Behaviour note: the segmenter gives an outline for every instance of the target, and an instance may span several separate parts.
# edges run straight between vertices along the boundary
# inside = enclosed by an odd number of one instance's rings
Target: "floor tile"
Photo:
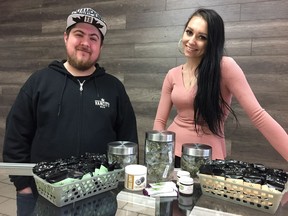
[[[119,209],[122,209],[127,203],[127,202],[119,200],[117,200],[117,205]]]
[[[116,216],[138,216],[138,213],[134,212],[126,211],[128,210],[118,209],[115,215]]]
[[[3,183],[0,181],[0,189],[1,191],[1,188],[7,187],[7,184]],[[1,193],[2,192],[0,192],[0,193]]]
[[[3,187],[0,187],[1,190],[0,195],[1,196],[6,197],[12,199],[14,199],[15,201],[16,197],[16,191],[14,186],[11,186],[7,185]]]
[[[0,195],[0,204],[6,202],[8,200],[10,199],[6,197],[4,197]],[[0,211],[1,213],[1,209]]]
[[[0,213],[5,215],[12,216],[16,216],[16,201],[12,199],[10,199],[0,204]]]
[[[0,216],[12,216],[16,215],[16,193],[14,185],[11,183],[9,178],[8,175],[4,174],[0,174]]]
[[[195,206],[189,216],[216,216],[214,215],[221,216],[241,216],[241,215],[229,213],[222,212],[218,211],[205,208],[203,208]]]
[[[145,197],[147,198],[143,200],[143,195],[141,194],[128,192],[126,191],[121,191],[117,196],[118,208],[121,208],[121,212],[120,209],[118,215],[122,214],[121,215],[125,213],[126,211],[125,215],[131,215],[129,214],[135,215],[132,213],[136,213],[136,215],[149,215],[154,216],[155,214],[155,205],[156,201],[155,198]]]
[[[9,185],[13,186],[13,183],[11,182],[9,177],[2,177],[4,178],[0,180],[1,182]]]
[[[144,206],[131,203],[127,203],[123,209],[128,211],[131,212],[140,213],[144,215],[154,216],[155,214],[155,208],[149,208]]]

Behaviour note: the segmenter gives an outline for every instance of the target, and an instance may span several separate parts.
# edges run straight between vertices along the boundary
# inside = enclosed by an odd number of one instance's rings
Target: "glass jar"
[[[119,163],[122,168],[126,168],[124,167],[131,164],[137,164],[138,160],[138,145],[135,143],[127,141],[116,141],[108,143],[108,163],[111,164],[116,161],[117,162]]]
[[[173,178],[174,164],[174,153],[175,133],[168,131],[150,131],[146,132],[145,143],[145,151],[144,158],[145,164],[147,168],[147,178],[149,183],[156,182],[160,182],[170,180]]]
[[[182,145],[181,167],[181,169],[190,172],[191,177],[193,178],[197,177],[197,172],[198,172],[201,165],[209,161],[211,161],[212,155],[212,150],[211,146],[203,144],[193,144],[188,143]]]

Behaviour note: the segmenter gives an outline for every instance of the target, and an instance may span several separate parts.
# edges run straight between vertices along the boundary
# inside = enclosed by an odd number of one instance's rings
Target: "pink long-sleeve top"
[[[210,145],[212,148],[212,159],[224,159],[226,156],[225,138],[214,135],[208,128],[205,128],[205,133],[196,133],[193,121],[194,117],[194,112],[193,105],[197,88],[196,84],[188,90],[184,86],[182,76],[182,65],[181,65],[169,70],[164,80],[157,112],[154,123],[154,130],[168,130],[176,133],[175,148],[175,155],[181,157],[182,145],[186,143],[200,143]],[[221,83],[221,92],[224,99],[228,104],[231,104],[232,96],[234,96],[245,111],[254,125],[280,154],[288,162],[288,136],[284,129],[261,107],[250,87],[242,70],[234,60],[230,57],[223,57],[221,63],[221,74],[222,78]],[[166,129],[166,124],[173,104],[176,108],[177,114],[170,126]],[[224,128],[224,124],[223,122],[222,128]],[[210,133],[206,134],[208,130]]]

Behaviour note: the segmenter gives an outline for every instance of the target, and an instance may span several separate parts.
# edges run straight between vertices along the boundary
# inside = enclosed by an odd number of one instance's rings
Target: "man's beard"
[[[80,71],[85,71],[89,69],[95,65],[97,61],[97,59],[94,61],[86,61],[78,60],[75,56],[67,55],[67,60],[70,65],[76,69]]]

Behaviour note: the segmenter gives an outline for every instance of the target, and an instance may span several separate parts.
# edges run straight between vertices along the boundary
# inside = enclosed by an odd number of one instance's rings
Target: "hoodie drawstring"
[[[59,117],[61,115],[62,107],[62,102],[63,98],[67,83],[68,78],[68,74],[65,74],[65,78],[63,87],[61,93],[58,104],[58,111],[57,116]],[[101,97],[99,95],[99,90],[98,90],[95,77],[93,77],[94,81],[94,83],[93,81],[95,88],[96,92],[96,96],[97,98]],[[83,88],[83,86],[86,80],[85,79],[82,83],[81,81],[77,79],[78,82],[80,86],[79,91],[80,89],[80,94],[82,94]],[[92,78],[91,77],[87,79],[87,80]],[[95,67],[98,68],[99,68],[99,66]],[[100,68],[100,69],[104,70],[101,68]]]
[[[66,88],[67,80],[68,76],[67,78],[67,74],[65,74],[65,78],[63,87],[61,93],[60,98],[58,104],[58,115],[57,113],[58,117],[59,117],[61,113],[62,102],[65,89]]]
[[[99,93],[96,82],[96,79],[94,79],[94,84],[96,92],[96,98],[99,98]]]

